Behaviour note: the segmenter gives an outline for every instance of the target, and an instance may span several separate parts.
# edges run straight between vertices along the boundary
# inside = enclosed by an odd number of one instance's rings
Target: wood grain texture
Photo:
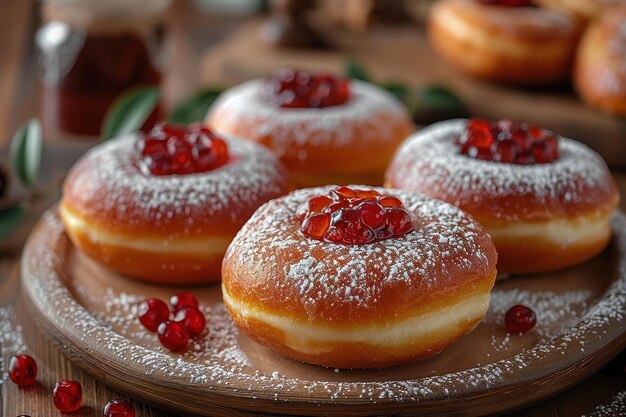
[[[207,52],[202,61],[203,81],[209,85],[217,83],[233,85],[246,80],[263,76],[280,67],[292,67],[341,73],[348,57],[352,57],[362,64],[377,82],[402,82],[417,85],[439,84],[450,88],[458,94],[466,104],[471,115],[495,119],[506,118],[533,123],[552,130],[564,136],[583,141],[601,154],[611,166],[626,168],[626,119],[610,116],[585,106],[567,85],[550,88],[517,88],[472,78],[458,71],[442,59],[433,51],[422,30],[417,28],[377,31],[354,34],[326,28],[325,33],[336,47],[329,50],[276,49],[266,44],[258,37],[261,21],[253,21],[244,26],[235,34]]]

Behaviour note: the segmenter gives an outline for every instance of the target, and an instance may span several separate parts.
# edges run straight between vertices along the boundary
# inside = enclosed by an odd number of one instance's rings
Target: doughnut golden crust
[[[205,283],[211,281],[219,281],[221,264],[225,250],[237,231],[261,204],[286,192],[288,182],[285,171],[273,155],[261,147],[242,141],[226,138],[232,159],[226,166],[205,173],[156,177],[142,174],[134,162],[136,136],[127,136],[98,146],[87,153],[73,168],[65,181],[60,211],[67,233],[75,245],[85,253],[113,270],[135,278],[156,283],[179,284]]]
[[[591,24],[585,33],[580,43],[574,73],[574,79],[575,87],[586,102],[593,106],[606,112],[624,116],[626,112],[626,32],[623,25],[626,20],[626,5],[622,7],[616,7]]]
[[[357,81],[351,81],[352,96],[346,104],[322,108],[284,109],[266,102],[259,93],[262,81],[254,80],[233,88],[222,94],[207,117],[207,125],[214,131],[243,138],[265,145],[278,155],[289,171],[292,182],[299,187],[333,183],[348,184],[352,183],[381,184],[385,168],[398,145],[414,130],[409,116],[403,105],[388,93],[373,85]]]
[[[605,248],[610,238],[609,219],[618,205],[619,195],[609,171],[601,157],[581,143],[563,137],[560,142],[560,158],[550,164],[518,165],[478,160],[460,154],[454,141],[466,124],[466,120],[453,120],[436,124],[412,136],[400,147],[386,174],[386,186],[419,192],[455,205],[474,216],[490,233],[498,251],[498,270],[502,273],[532,273],[559,269],[580,263],[596,255]]]
[[[530,7],[509,7],[486,4],[476,0],[440,0],[433,5],[428,27],[429,36],[436,50],[447,60],[465,72],[488,80],[525,84],[537,84],[554,82],[566,79],[569,74],[578,35],[578,29],[574,19],[565,13]]]
[[[598,17],[606,10],[611,7],[621,4],[623,0],[535,0],[537,4],[547,8],[566,12],[574,16],[584,23],[588,22]]]
[[[401,199],[413,222],[414,231],[399,237],[362,245],[333,244],[312,239],[301,233],[302,210],[311,196],[328,194],[333,186],[299,190],[265,204],[240,231],[227,251],[222,268],[224,301],[239,328],[254,339],[284,355],[303,362],[338,368],[380,368],[429,356],[438,352],[471,330],[481,321],[489,306],[490,293],[495,281],[497,256],[491,239],[480,225],[469,216],[451,205],[416,194],[394,190],[377,190]]]

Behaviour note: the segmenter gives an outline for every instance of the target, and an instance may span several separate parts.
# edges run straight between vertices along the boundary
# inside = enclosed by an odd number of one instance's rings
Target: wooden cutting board
[[[208,334],[198,339],[182,354],[166,352],[159,344],[155,336],[142,328],[134,316],[137,303],[148,297],[168,298],[177,288],[151,285],[119,276],[80,253],[67,238],[55,208],[45,214],[28,241],[22,259],[22,289],[26,304],[40,327],[75,364],[116,390],[135,398],[181,414],[232,416],[255,412],[301,415],[389,415],[476,416],[513,410],[565,390],[598,370],[626,346],[626,215],[618,212],[612,224],[614,240],[601,255],[580,266],[549,274],[515,277],[497,284],[492,294],[491,307],[484,321],[471,333],[440,354],[427,360],[383,370],[334,370],[303,364],[281,357],[240,334],[233,325],[222,303],[219,285],[192,288],[208,318]],[[510,306],[521,303],[533,308],[538,316],[537,328],[523,336],[507,336],[502,322],[504,313]]]
[[[202,61],[203,82],[208,85],[233,85],[249,79],[264,76],[279,67],[292,67],[341,73],[349,56],[361,63],[377,82],[401,81],[413,85],[441,85],[449,87],[459,95],[466,104],[471,115],[492,119],[507,118],[534,123],[554,131],[564,136],[583,141],[600,153],[611,166],[626,168],[626,120],[603,114],[584,105],[568,85],[545,88],[522,88],[487,82],[463,74],[441,59],[431,48],[422,29],[416,28],[379,29],[357,34],[328,29],[324,33],[335,48],[324,50],[299,50],[275,48],[265,44],[259,34],[263,21],[253,21],[225,40],[209,49],[205,54]]]

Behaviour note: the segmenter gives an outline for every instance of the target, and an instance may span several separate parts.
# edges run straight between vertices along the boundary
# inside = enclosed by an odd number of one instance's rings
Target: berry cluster
[[[198,301],[190,292],[179,292],[170,297],[170,306],[160,299],[152,298],[145,300],[139,304],[137,311],[137,316],[142,325],[148,330],[152,332],[157,332],[158,338],[161,344],[168,349],[175,352],[183,350],[187,345],[190,338],[197,336],[205,330],[206,324],[206,319],[204,315],[198,308]]]
[[[472,118],[468,122],[466,127],[456,141],[462,154],[478,159],[506,163],[511,163],[523,165],[550,163],[559,158],[558,136],[548,130],[535,126],[523,123],[519,124],[509,120],[501,120],[495,123],[477,118]]]
[[[161,123],[156,126],[148,133],[140,138],[137,143],[139,169],[146,175],[160,176],[193,174],[205,172],[216,169],[226,164],[229,160],[228,146],[224,140],[218,137],[207,128],[199,124],[193,124],[189,126],[183,126]]]
[[[350,97],[350,85],[348,79],[336,77],[326,74],[312,74],[301,70],[281,69],[266,79],[262,89],[263,95],[271,102],[283,108],[321,108],[340,105],[348,101]]]
[[[394,196],[383,195],[374,190],[358,190],[343,186],[333,190],[330,196],[315,196],[310,198],[308,202],[308,211],[301,228],[302,233],[314,239],[337,243],[352,245],[366,244],[375,241],[379,241],[411,232],[413,227],[409,214],[404,208],[402,202]]]
[[[67,413],[77,411],[82,406],[83,395],[82,386],[78,381],[61,379],[54,385],[52,396],[54,405],[60,412]],[[36,383],[37,369],[36,361],[29,355],[22,354],[13,356],[9,360],[8,372],[10,380],[20,387],[30,386]],[[134,417],[135,414],[132,406],[128,401],[121,399],[116,399],[108,402],[105,406],[103,412],[103,417]]]

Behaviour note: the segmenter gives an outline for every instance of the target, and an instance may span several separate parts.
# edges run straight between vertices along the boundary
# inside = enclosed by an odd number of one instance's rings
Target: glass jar
[[[142,2],[127,0],[46,0],[42,5],[42,26],[37,33],[36,38],[43,78],[43,87],[41,115],[45,129],[49,134],[67,136],[95,136],[100,133],[103,116],[114,100],[127,90],[139,87],[160,85],[167,58],[167,46],[164,13],[172,0],[151,0]],[[157,110],[151,117],[152,122],[160,117]]]

